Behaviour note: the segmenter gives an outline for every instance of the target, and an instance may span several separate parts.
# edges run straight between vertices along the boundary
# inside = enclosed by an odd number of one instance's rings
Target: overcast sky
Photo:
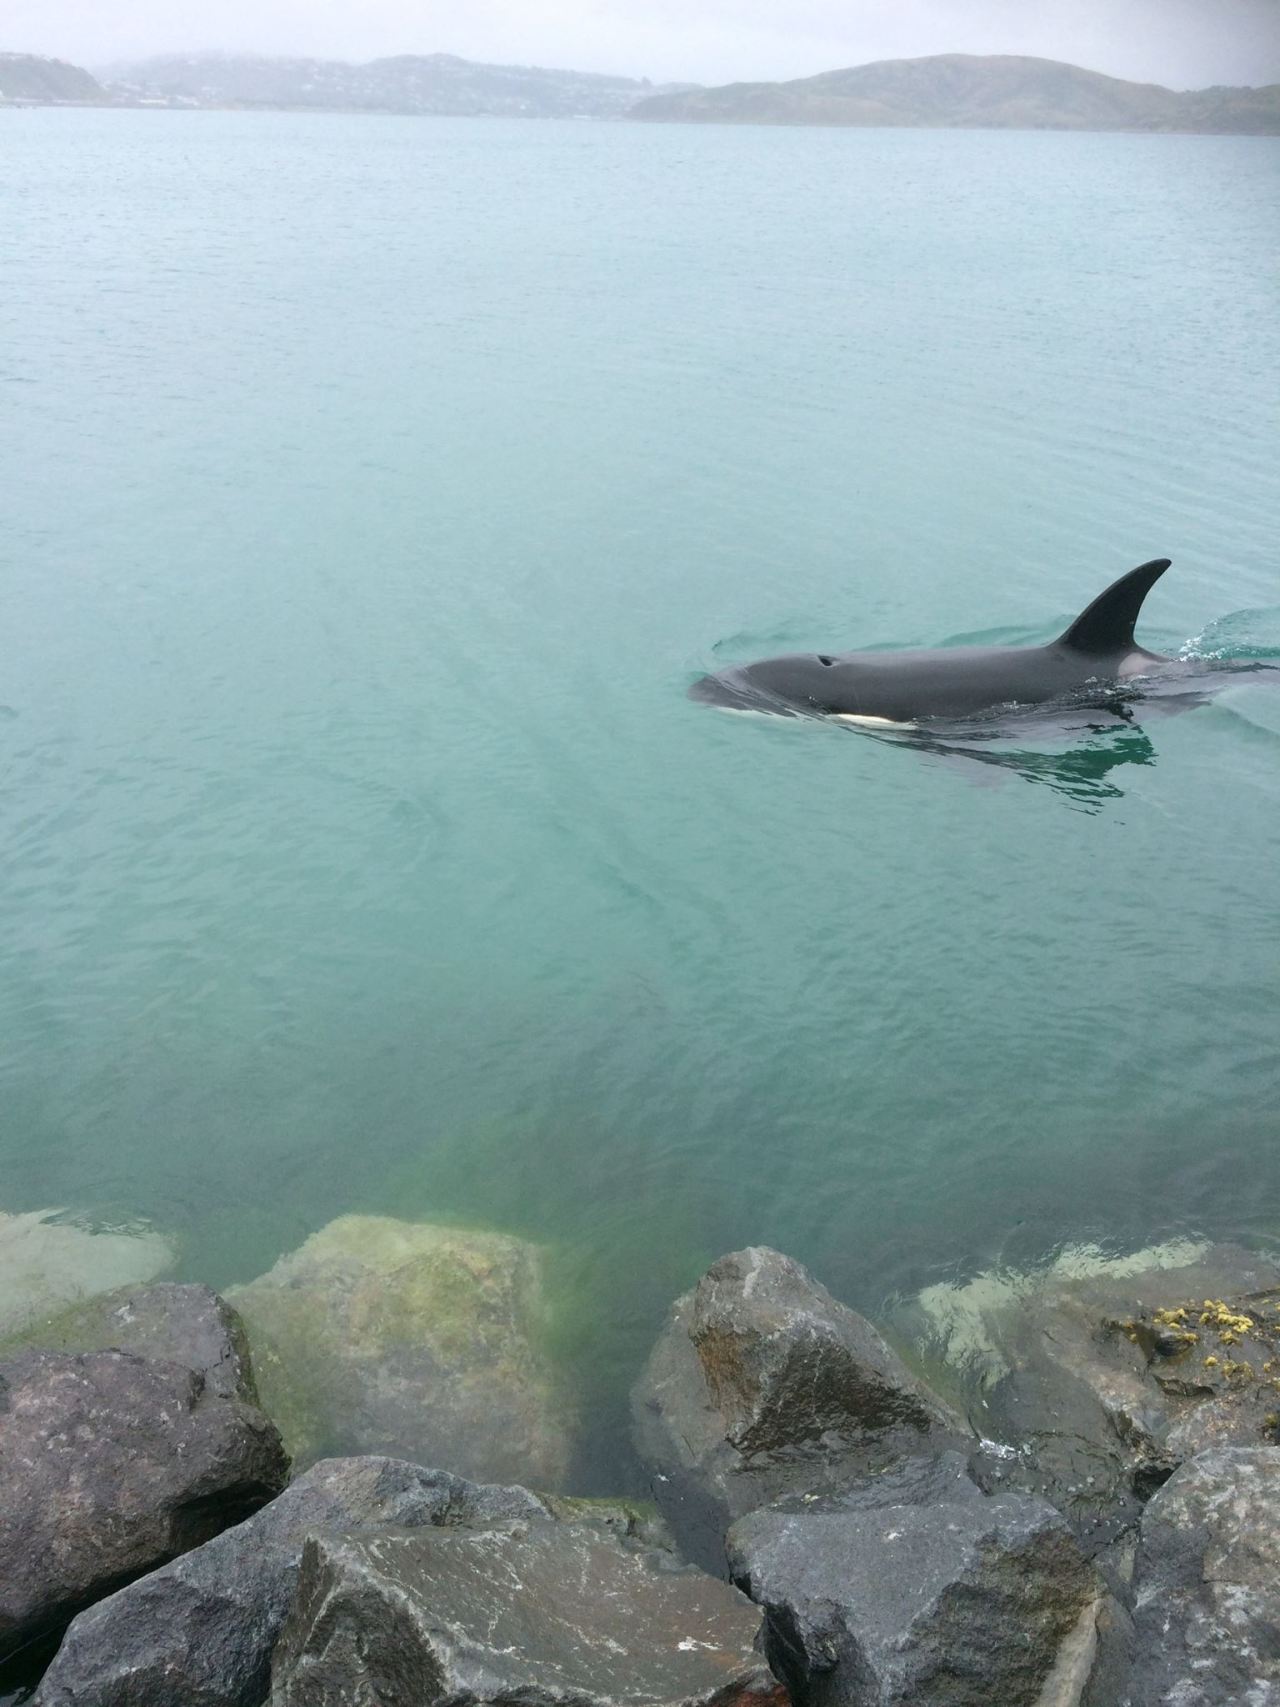
[[[389,54],[445,51],[493,62],[549,65],[711,83],[742,79],[795,77],[878,59],[948,52],[1037,54],[1122,76],[1181,88],[1280,81],[1280,0],[888,0],[602,0],[215,0],[201,7],[186,0],[4,0],[0,7],[0,48],[51,54],[93,67],[153,53],[213,49],[363,59]]]

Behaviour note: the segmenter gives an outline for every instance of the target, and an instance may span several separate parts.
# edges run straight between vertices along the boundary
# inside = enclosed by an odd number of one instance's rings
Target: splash
[[[1187,662],[1241,661],[1280,661],[1280,606],[1237,611],[1212,621],[1197,635],[1182,642],[1175,655]]]

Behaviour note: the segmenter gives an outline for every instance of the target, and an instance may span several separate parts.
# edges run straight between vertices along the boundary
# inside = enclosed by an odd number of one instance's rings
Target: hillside
[[[60,60],[22,53],[0,52],[0,103],[19,103],[104,102],[109,98],[101,85],[85,70]]]
[[[782,83],[746,83],[656,95],[638,103],[629,116],[648,121],[870,126],[1280,133],[1280,88],[1217,88],[1181,94],[1156,85],[1131,83],[1055,61],[1017,56],[944,55],[919,59],[886,61]]]
[[[358,110],[447,116],[618,117],[655,90],[649,81],[563,70],[478,64],[445,54],[396,56],[358,65],[338,61],[205,54],[161,57],[109,69],[113,86],[124,98],[163,98],[210,105],[302,109]]]

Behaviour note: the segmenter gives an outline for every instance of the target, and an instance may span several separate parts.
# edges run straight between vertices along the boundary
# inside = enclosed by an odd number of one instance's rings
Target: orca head
[[[820,715],[833,709],[831,672],[839,663],[832,655],[800,653],[769,658],[704,677],[690,687],[688,697],[726,709],[759,711],[787,715]]]

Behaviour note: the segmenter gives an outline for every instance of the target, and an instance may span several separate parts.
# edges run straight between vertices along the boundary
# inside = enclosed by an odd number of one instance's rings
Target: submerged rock
[[[217,1396],[257,1402],[244,1327],[234,1311],[208,1287],[202,1285],[164,1283],[138,1287],[126,1287],[92,1299],[30,1324],[19,1337],[24,1345],[59,1351],[121,1350],[151,1359],[179,1364],[202,1375],[207,1389]]]
[[[761,1613],[737,1591],[691,1567],[676,1567],[662,1555],[626,1546],[596,1526],[533,1521],[478,1532],[436,1531],[317,1539],[307,1542],[297,1594],[273,1661],[271,1707],[347,1707],[360,1700],[388,1707],[476,1707],[500,1701],[534,1707],[755,1707],[785,1707],[786,1695],[754,1648]]]
[[[834,1494],[789,1500],[742,1518],[729,1533],[732,1575],[767,1612],[766,1653],[798,1702],[837,1707],[1031,1707],[1079,1701],[1091,1667],[1100,1585],[1064,1520],[1046,1502],[1017,1493],[986,1497],[968,1480],[964,1458],[954,1452],[932,1460],[914,1460]]]
[[[20,1333],[37,1320],[62,1306],[118,1288],[150,1281],[172,1267],[176,1255],[172,1241],[143,1224],[93,1224],[55,1209],[16,1214],[0,1213],[0,1339]]]
[[[1183,1465],[1152,1499],[1143,1516],[1135,1577],[1134,1655],[1127,1692],[1111,1697],[1115,1707],[1264,1707],[1280,1700],[1280,1448],[1216,1448]]]
[[[1102,1552],[1137,1521],[1143,1503],[1183,1459],[1212,1444],[1259,1444],[1272,1439],[1280,1401],[1280,1269],[1266,1259],[1233,1246],[1149,1252],[1149,1264],[1080,1262],[1018,1283],[973,1283],[966,1289],[933,1289],[925,1300],[935,1323],[949,1330],[948,1352],[962,1372],[978,1378],[978,1390],[971,1416],[982,1434],[1016,1447],[1016,1454],[987,1460],[985,1486],[1013,1485],[1044,1494],[1069,1516],[1091,1551]]]
[[[192,1370],[112,1351],[80,1354],[29,1351],[0,1365],[0,1658],[65,1624],[80,1608],[244,1518],[280,1490],[288,1465],[276,1430],[262,1413],[237,1399],[218,1398]]]
[[[253,1517],[90,1608],[73,1621],[32,1707],[261,1707],[270,1685],[270,1657],[295,1589],[304,1538],[319,1531],[354,1531],[383,1527],[487,1525],[510,1518],[545,1515],[543,1505],[525,1489],[477,1486],[451,1475],[379,1456],[321,1461]]]
[[[540,1343],[545,1323],[538,1248],[510,1236],[351,1214],[324,1227],[257,1281],[226,1293],[248,1326],[258,1390],[298,1463],[331,1454],[382,1453],[440,1465],[472,1477],[559,1487],[566,1474],[571,1442],[565,1406]]]
[[[640,1455],[654,1475],[654,1494],[689,1556],[713,1569],[723,1568],[723,1534],[735,1519],[788,1493],[831,1489],[904,1458],[967,1442],[966,1427],[908,1369],[864,1318],[834,1300],[801,1265],[773,1250],[757,1247],[722,1257],[676,1305],[633,1394],[634,1435]]]

